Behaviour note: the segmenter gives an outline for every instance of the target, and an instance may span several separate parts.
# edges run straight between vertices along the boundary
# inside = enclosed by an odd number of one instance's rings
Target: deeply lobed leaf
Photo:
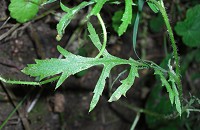
[[[132,60],[126,60],[115,57],[111,55],[106,55],[102,58],[89,58],[75,55],[69,52],[62,48],[63,47],[58,46],[58,51],[66,58],[64,59],[55,59],[55,58],[44,60],[36,60],[36,64],[30,64],[21,71],[25,73],[26,74],[35,77],[39,77],[40,79],[41,80],[50,76],[55,76],[53,75],[61,74],[61,75],[56,85],[57,89],[64,81],[66,79],[71,75],[73,75],[79,72],[89,68],[93,66],[102,65],[104,66],[102,73],[100,77],[94,90],[94,95],[90,105],[90,111],[93,110],[99,100],[104,88],[106,79],[109,75],[110,71],[114,66],[123,64],[127,64],[134,65],[136,68],[136,64],[132,64],[135,62]]]
[[[56,59],[40,60],[36,60],[36,64],[32,64],[22,70],[22,72],[31,76],[37,77],[39,76],[41,80],[50,76],[55,76],[53,75],[61,74],[61,75],[56,85],[56,89],[57,88],[71,75],[73,75],[81,71],[97,65],[103,65],[103,70],[101,75],[96,85],[94,90],[94,94],[91,102],[89,111],[92,111],[97,104],[103,92],[105,86],[106,80],[110,74],[110,70],[115,66],[123,64],[127,64],[131,65],[131,68],[130,73],[127,79],[122,82],[122,86],[119,87],[120,89],[116,91],[121,91],[121,94],[125,95],[126,91],[131,87],[134,81],[134,77],[138,75],[137,70],[137,66],[135,61],[131,59],[129,60],[125,60],[111,55],[105,50],[103,54],[103,58],[89,58],[75,55],[58,46],[57,48],[60,53],[66,58],[64,59]],[[102,45],[101,45],[99,37],[91,23],[88,23],[88,30],[90,34],[89,36],[96,47],[100,50]],[[121,97],[119,96],[116,98],[118,99]]]

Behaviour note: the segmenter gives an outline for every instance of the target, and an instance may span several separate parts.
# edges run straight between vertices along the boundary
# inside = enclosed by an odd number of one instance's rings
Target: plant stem
[[[173,50],[173,54],[176,64],[175,62],[176,68],[176,74],[177,78],[176,80],[178,88],[178,89],[180,96],[181,102],[183,101],[182,86],[180,76],[180,62],[177,50],[177,48],[174,37],[173,32],[171,26],[169,22],[168,16],[165,9],[158,1],[154,0],[147,0],[150,2],[156,5],[156,6],[160,11],[162,15],[167,29],[169,35],[170,41],[171,39],[171,43]]]
[[[151,111],[147,109],[142,108],[135,106],[132,105],[124,102],[123,101],[119,101],[116,103],[127,108],[138,113],[139,112],[140,114],[143,113],[147,115],[152,116],[156,118],[162,120],[160,119],[165,120],[169,120],[176,119],[179,115],[179,113],[175,112],[173,112],[167,115],[158,113],[153,111]],[[182,112],[185,112],[186,109],[184,108]]]
[[[140,112],[137,112],[137,114],[133,123],[130,129],[131,130],[135,130],[135,128],[139,120],[140,116]]]
[[[59,79],[60,76],[57,76],[43,81],[39,82],[25,81],[19,81],[11,80],[7,80],[0,76],[0,81],[5,82],[3,83],[14,84],[29,85],[41,85],[49,83],[54,81],[58,79]]]
[[[102,28],[103,32],[103,42],[102,47],[99,53],[95,58],[99,58],[104,52],[106,48],[107,38],[107,33],[105,25],[102,18],[101,17],[99,13],[98,12],[97,17],[98,19]]]
[[[18,104],[14,109],[3,122],[0,126],[0,130],[3,129],[3,128],[7,123],[9,120],[14,114],[22,105],[25,101],[32,91],[33,90],[29,91],[30,92],[25,95],[25,96]]]

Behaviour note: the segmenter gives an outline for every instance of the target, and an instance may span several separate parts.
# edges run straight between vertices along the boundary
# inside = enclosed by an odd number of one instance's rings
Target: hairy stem
[[[105,25],[102,18],[101,17],[99,13],[98,12],[97,17],[98,19],[102,28],[103,32],[103,42],[102,47],[99,53],[95,58],[98,58],[102,55],[106,48],[107,38],[107,33]]]
[[[7,80],[0,76],[0,81],[5,82],[3,83],[13,84],[28,85],[41,85],[49,83],[54,81],[58,79],[59,79],[60,76],[57,76],[43,81],[39,82],[25,81],[19,81],[11,80]]]
[[[169,35],[170,41],[171,39],[171,43],[173,50],[173,54],[176,64],[175,62],[176,68],[176,70],[177,80],[176,80],[180,96],[181,101],[182,103],[183,97],[182,90],[182,86],[180,76],[180,62],[177,50],[177,45],[176,45],[173,33],[171,26],[169,22],[168,16],[165,9],[158,1],[154,0],[148,0],[148,2],[150,2],[156,5],[156,6],[160,11],[162,15],[167,29]]]

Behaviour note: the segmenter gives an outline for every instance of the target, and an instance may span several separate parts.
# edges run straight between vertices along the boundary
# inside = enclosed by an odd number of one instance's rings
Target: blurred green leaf
[[[200,62],[200,50],[199,48],[196,52],[195,57],[196,62]]]
[[[158,15],[157,16],[152,18],[149,22],[150,27],[151,31],[157,33],[161,31],[163,26],[164,26],[164,23],[163,18],[161,14],[162,13],[158,13]]]
[[[195,61],[198,62],[199,62],[200,57],[199,59],[200,55],[200,49],[195,49],[197,50],[192,50],[192,51],[187,53],[187,55],[182,57],[181,67],[181,71],[182,75],[184,75],[186,71],[187,71],[190,66],[191,63]]]
[[[112,19],[112,26],[115,31],[118,32],[118,29],[121,23],[121,20],[123,15],[123,11],[121,10],[117,11],[116,11],[113,16]]]
[[[60,1],[60,6],[63,11],[67,13],[69,11],[71,11],[69,10],[71,9],[66,6],[61,2]]]
[[[148,5],[154,13],[158,13],[159,10],[156,6],[156,5],[150,2],[147,2]]]
[[[18,21],[18,22],[23,23],[24,23],[34,18],[36,15],[39,9],[40,0],[34,0],[30,1],[24,0],[11,0],[11,2],[8,8],[10,12],[10,16]]]
[[[175,30],[178,35],[182,36],[183,43],[190,47],[199,47],[200,45],[200,21],[199,23],[200,19],[200,14],[199,12],[200,8],[200,4],[192,8],[190,8],[187,10],[186,19],[184,21],[178,22],[176,26],[175,25]]]
[[[118,32],[119,27],[121,24],[121,20],[123,16],[123,12],[124,14],[123,10],[118,10],[120,11],[116,11],[113,16],[112,19],[112,26],[115,32]],[[129,24],[128,28],[132,26],[133,26],[134,20],[135,22],[136,14],[137,13],[133,12],[132,17],[131,24]]]
[[[138,0],[138,9],[135,20],[133,28],[133,49],[137,57],[139,58],[139,56],[137,54],[136,50],[137,36],[139,24],[140,18],[140,14],[143,8],[144,2],[144,0]]]

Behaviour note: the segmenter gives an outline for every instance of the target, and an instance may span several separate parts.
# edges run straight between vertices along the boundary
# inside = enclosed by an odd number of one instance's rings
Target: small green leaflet
[[[92,42],[94,43],[96,44],[94,44],[96,48],[100,51],[101,49],[101,45],[102,47],[98,34],[97,35],[96,31],[93,26],[89,21],[87,25],[88,29],[88,30],[90,34],[89,36]]]
[[[106,78],[110,77],[109,76],[109,74],[111,70],[115,65],[114,66],[112,65],[106,64],[108,65],[104,65],[106,66],[104,67],[100,77],[97,83],[93,92],[94,94],[92,100],[90,104],[90,107],[89,112],[93,110],[97,104],[101,95],[102,95],[105,85],[106,81]]]
[[[175,81],[174,77],[175,78],[172,72],[169,73],[169,80],[167,81],[163,74],[160,70],[155,69],[155,73],[153,74],[159,75],[162,83],[162,86],[165,86],[167,90],[168,94],[169,92],[169,96],[171,103],[171,105],[173,105],[175,100],[176,109],[181,117],[181,105],[179,97],[179,93],[178,93]],[[170,84],[169,82],[171,82],[171,86]]]
[[[150,2],[147,2],[147,3],[151,9],[154,13],[158,13],[159,10],[156,6],[156,5]]]
[[[181,103],[179,98],[179,94],[176,86],[175,81],[172,75],[172,73],[170,73],[169,80],[170,81],[172,85],[172,89],[174,93],[175,99],[175,104],[176,108],[180,115],[181,115],[182,111],[181,113],[182,110],[181,109]],[[172,105],[173,105],[173,104],[172,103]]]
[[[112,19],[112,26],[115,31],[118,32],[118,29],[121,23],[121,19],[123,15],[124,11],[122,10],[118,10],[120,11],[116,11],[113,16]]]
[[[10,16],[18,21],[18,22],[23,23],[24,23],[34,18],[38,12],[39,10],[40,0],[34,0],[30,1],[24,0],[11,0],[11,2],[8,8],[10,12]]]
[[[127,78],[120,82],[122,83],[112,95],[109,100],[109,102],[116,101],[123,95],[126,96],[126,92],[130,89],[134,82],[135,77],[139,77],[137,70],[138,70],[136,66],[135,68],[134,64],[133,66],[131,66],[130,72]]]
[[[88,25],[88,30],[90,34],[89,36],[91,40],[95,46],[99,51],[101,50],[101,46],[102,46],[98,35],[95,30],[93,26],[89,21],[88,23],[87,27]],[[106,49],[103,54],[104,55],[109,55]]]
[[[118,35],[120,36],[126,31],[129,24],[131,24],[132,16],[132,0],[125,0],[125,11],[121,20],[122,22],[122,23],[119,27],[118,31]]]
[[[136,49],[137,35],[139,24],[140,18],[140,14],[142,10],[144,4],[144,0],[138,0],[138,10],[136,16],[135,23],[134,21],[133,34],[133,48],[136,55],[139,59],[140,59],[138,55],[137,54]]]
[[[171,86],[164,76],[162,72],[159,70],[155,69],[155,73],[153,73],[159,75],[162,83],[162,86],[165,86],[167,90],[167,91],[169,94],[169,96],[171,104],[175,103],[174,102],[174,93],[171,87]]]
[[[196,5],[195,7],[191,8],[188,9],[186,15],[186,19],[183,21],[177,22],[177,25],[175,26],[175,30],[178,35],[181,36],[182,36],[183,43],[188,46],[191,47],[200,47],[200,21],[199,23],[200,19],[200,14],[199,12],[200,8],[200,4]]]
[[[157,13],[159,14],[155,17],[152,17],[150,21],[149,20],[149,25],[152,32],[156,33],[161,32],[162,29],[164,24],[163,18],[161,13]]]
[[[91,1],[89,2],[85,2],[85,1],[81,3],[77,6],[69,9],[66,7],[65,10],[64,7],[61,8],[64,9],[65,12],[66,10],[67,12],[68,13],[64,15],[61,19],[57,25],[57,30],[58,34],[56,38],[59,42],[61,40],[66,28],[73,18],[76,13],[78,13],[78,11],[84,8],[89,5],[95,3]],[[62,6],[64,6],[62,3],[61,4]]]
[[[69,10],[71,9],[66,6],[61,2],[60,1],[60,6],[63,11],[67,13],[69,11],[71,11]]]
[[[170,63],[171,63],[171,60],[169,60],[168,65],[170,71],[169,74],[169,80],[167,81],[171,82],[173,93],[174,91],[175,104],[176,108],[180,115],[180,117],[182,112],[181,107],[181,103],[179,97],[179,93],[176,86],[176,80],[174,80],[178,77],[176,77],[176,73],[174,72],[173,68]]]

